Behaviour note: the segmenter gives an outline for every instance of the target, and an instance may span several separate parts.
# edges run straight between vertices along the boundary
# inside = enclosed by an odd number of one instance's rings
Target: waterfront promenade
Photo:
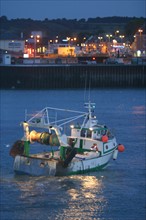
[[[146,65],[108,65],[99,64],[95,65],[0,65],[0,85],[1,89],[62,89],[66,88],[70,89],[81,88],[85,88],[85,81],[90,82],[90,86],[93,88],[104,88],[108,87],[115,88],[142,88],[146,87]]]

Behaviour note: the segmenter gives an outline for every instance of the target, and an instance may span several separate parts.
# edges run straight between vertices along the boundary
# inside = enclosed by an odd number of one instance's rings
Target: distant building
[[[63,43],[59,44],[60,43],[50,44],[49,42],[48,47],[48,54],[57,54],[59,56],[74,56],[72,57],[76,56],[75,49],[75,47],[73,46],[71,46],[67,44],[61,44]]]
[[[58,47],[58,55],[61,56],[75,56],[75,47],[67,46],[69,47]]]
[[[14,53],[19,54],[23,54],[24,52],[25,45],[25,41],[23,40],[0,40],[0,50],[11,54],[16,54]]]
[[[134,41],[132,45],[132,49],[136,57],[137,56],[146,56],[146,33],[144,28],[139,29],[135,34],[134,37]]]

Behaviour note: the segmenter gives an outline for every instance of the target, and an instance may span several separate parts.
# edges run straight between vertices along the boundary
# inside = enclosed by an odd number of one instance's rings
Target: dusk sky
[[[142,17],[146,17],[146,0],[85,0],[47,0],[0,0],[0,16],[6,15],[8,19],[17,18],[29,18],[37,20],[44,20],[45,18],[52,19],[62,18],[71,19],[77,19],[86,18],[84,19],[100,17],[115,16]]]

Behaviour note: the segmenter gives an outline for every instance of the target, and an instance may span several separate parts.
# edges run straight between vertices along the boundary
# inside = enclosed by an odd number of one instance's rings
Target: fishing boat
[[[82,174],[86,172],[96,171],[106,167],[112,158],[117,159],[118,152],[123,152],[125,147],[121,144],[117,144],[116,138],[108,127],[104,124],[99,123],[94,113],[96,104],[89,101],[83,105],[86,109],[85,112],[66,109],[47,107],[38,112],[27,119],[21,123],[23,127],[24,133],[23,137],[15,142],[10,150],[10,154],[14,159],[14,171],[19,174],[25,174],[37,176],[61,176],[77,174]],[[32,148],[35,151],[39,148],[39,152],[31,152]],[[46,146],[46,150],[40,150]]]

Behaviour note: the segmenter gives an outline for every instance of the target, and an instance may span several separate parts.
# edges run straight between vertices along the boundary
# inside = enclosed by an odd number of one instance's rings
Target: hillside
[[[83,19],[77,20],[78,19],[68,20],[64,18],[62,19],[55,19],[51,20],[47,19],[47,18],[42,21],[41,20],[23,19],[14,19],[8,20],[7,17],[3,16],[1,17],[0,18],[0,38],[3,39],[19,39],[21,35],[22,32],[24,37],[24,38],[28,38],[30,35],[31,31],[42,31],[43,33],[43,37],[45,37],[49,39],[53,38],[57,35],[62,38],[68,36],[81,36],[85,35],[88,36],[92,34],[97,34],[97,35],[105,33],[109,33],[113,34],[118,29],[123,34],[128,35],[126,36],[131,36],[135,33],[137,29],[143,25],[146,20],[145,18],[127,17],[111,17],[99,18],[101,17],[94,18],[90,18],[87,20]]]

